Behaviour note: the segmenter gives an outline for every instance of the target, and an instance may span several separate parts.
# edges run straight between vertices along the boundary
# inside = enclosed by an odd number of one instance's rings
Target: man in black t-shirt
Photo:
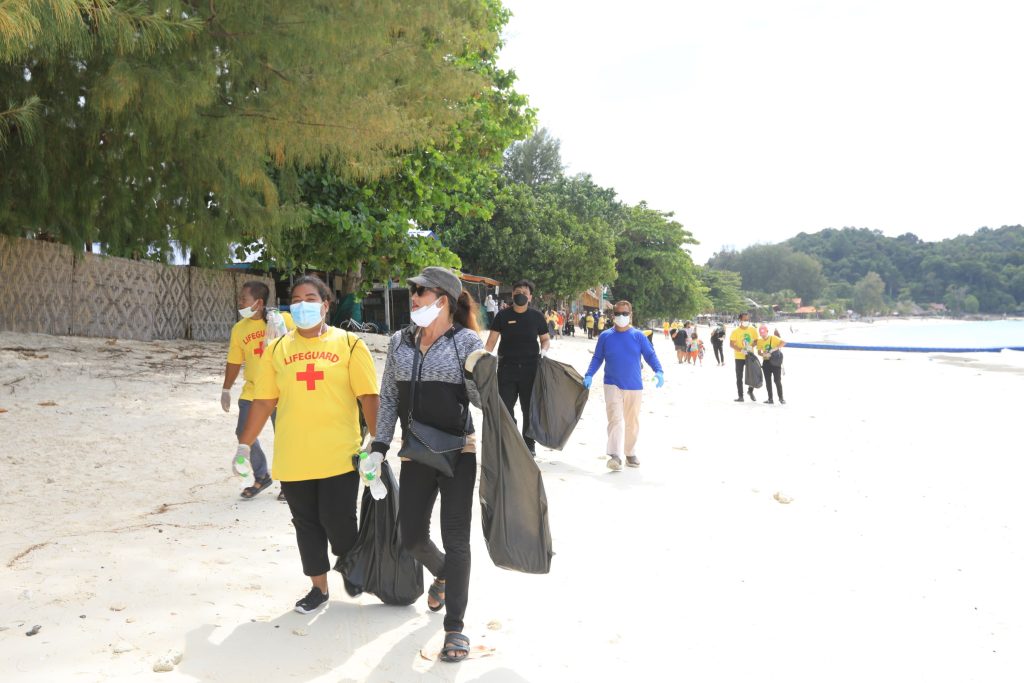
[[[540,357],[546,354],[550,345],[550,336],[546,320],[539,310],[530,308],[534,286],[530,280],[520,280],[513,284],[513,306],[501,311],[495,316],[486,344],[486,350],[492,353],[499,339],[498,350],[498,386],[500,395],[514,420],[514,407],[518,399],[523,415],[523,437],[530,451],[535,455],[535,441],[526,435],[530,422],[530,404],[533,386]]]

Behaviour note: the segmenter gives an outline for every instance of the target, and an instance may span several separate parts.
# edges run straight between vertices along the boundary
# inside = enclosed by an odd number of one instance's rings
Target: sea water
[[[865,324],[834,330],[822,335],[821,341],[834,344],[873,347],[968,349],[991,349],[1024,348],[1024,320],[972,321],[887,320],[876,324]]]

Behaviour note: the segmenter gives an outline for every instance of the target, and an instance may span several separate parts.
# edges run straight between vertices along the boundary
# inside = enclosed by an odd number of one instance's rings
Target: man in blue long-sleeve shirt
[[[641,357],[655,371],[658,389],[664,385],[664,374],[651,342],[642,331],[631,326],[632,306],[629,301],[621,300],[614,305],[613,328],[600,334],[594,355],[584,378],[584,386],[589,390],[594,375],[604,362],[604,381],[605,400],[608,423],[607,468],[616,471],[621,470],[623,454],[629,467],[639,467],[639,460],[635,452],[636,443],[639,431],[639,417],[643,386],[641,375]]]

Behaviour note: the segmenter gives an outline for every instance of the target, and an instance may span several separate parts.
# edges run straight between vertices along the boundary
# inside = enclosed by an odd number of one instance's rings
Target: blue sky
[[[830,227],[869,227],[894,236],[910,231],[929,241],[1000,225],[1024,223],[1024,58],[1019,49],[1024,21],[1024,2],[875,0],[818,2],[733,0],[729,2],[566,0],[504,0],[514,15],[507,29],[500,63],[519,75],[518,87],[539,111],[539,123],[562,141],[562,156],[570,173],[589,172],[600,185],[614,187],[626,202],[645,200],[653,207],[672,212],[702,243],[690,250],[699,264],[724,246],[742,247]]]

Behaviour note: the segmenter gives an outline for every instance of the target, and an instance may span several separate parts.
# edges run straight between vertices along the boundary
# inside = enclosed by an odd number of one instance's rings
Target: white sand
[[[716,368],[709,352],[702,369],[675,365],[669,340],[655,338],[669,384],[644,396],[640,469],[611,474],[605,467],[603,393],[596,387],[583,422],[564,453],[541,450],[556,556],[548,576],[526,576],[491,565],[476,521],[467,635],[499,650],[490,658],[454,665],[422,661],[419,648],[441,643],[441,618],[424,607],[386,608],[369,596],[349,600],[332,574],[332,603],[320,615],[295,615],[290,607],[309,587],[300,569],[287,507],[267,493],[245,503],[229,470],[236,413],[224,414],[217,404],[225,345],[184,342],[141,343],[0,333],[0,439],[0,681],[578,681],[1019,681],[1024,671],[1024,614],[1020,422],[1024,370],[993,354],[945,359],[911,354],[790,350],[786,355],[786,405],[734,404],[733,368]],[[553,355],[584,370],[593,343],[579,338],[556,343]],[[173,673],[152,673],[153,663],[172,648],[185,655]],[[799,323],[788,340],[821,338],[828,324]],[[786,506],[772,498],[776,491],[794,499]]]

